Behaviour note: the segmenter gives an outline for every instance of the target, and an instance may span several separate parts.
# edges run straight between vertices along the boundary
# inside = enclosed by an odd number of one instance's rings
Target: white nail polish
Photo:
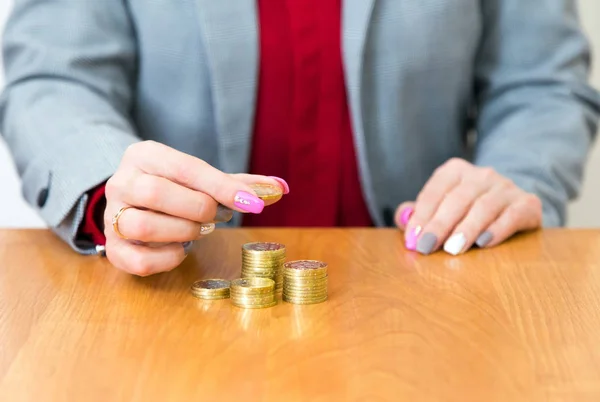
[[[466,236],[462,233],[458,233],[453,235],[445,242],[444,247],[444,251],[455,256],[461,253],[466,243]]]

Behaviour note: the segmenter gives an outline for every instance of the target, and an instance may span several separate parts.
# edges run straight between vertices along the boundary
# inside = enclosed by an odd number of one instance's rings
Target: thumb
[[[409,220],[413,212],[414,212],[415,202],[411,201],[409,202],[405,202],[399,205],[395,213],[394,221],[399,228],[404,231]]]

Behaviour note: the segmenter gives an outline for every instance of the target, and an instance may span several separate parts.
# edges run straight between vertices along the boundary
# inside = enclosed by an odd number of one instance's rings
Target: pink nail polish
[[[243,191],[239,191],[235,196],[234,201],[235,206],[240,209],[246,212],[257,214],[261,213],[264,208],[264,201],[257,197],[249,193]]]
[[[284,194],[288,194],[290,191],[288,183],[283,179],[278,177],[273,176],[269,176],[269,178],[276,180],[277,182],[281,184],[284,190]]]
[[[412,229],[411,229],[407,236],[405,243],[406,248],[413,251],[416,250],[418,237],[421,231],[421,226],[418,226]]]
[[[400,223],[404,226],[406,226],[408,222],[414,211],[414,209],[410,207],[408,208],[407,208],[402,211],[400,219]]]

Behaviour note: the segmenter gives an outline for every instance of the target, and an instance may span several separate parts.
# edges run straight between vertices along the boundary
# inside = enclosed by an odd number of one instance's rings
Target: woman
[[[426,255],[441,248],[456,256],[474,245],[492,248],[518,231],[565,224],[565,204],[577,194],[599,115],[600,98],[586,83],[590,51],[576,19],[575,0],[349,0],[141,1],[19,0],[8,22],[4,44],[7,80],[2,106],[2,131],[14,155],[22,179],[25,198],[63,239],[81,253],[95,253],[95,245],[105,243],[107,256],[116,267],[140,276],[174,269],[185,257],[185,244],[211,232],[228,207],[238,211],[230,225],[343,226],[397,225],[405,231],[406,247]],[[248,185],[257,182],[279,185],[290,195],[267,209]]]

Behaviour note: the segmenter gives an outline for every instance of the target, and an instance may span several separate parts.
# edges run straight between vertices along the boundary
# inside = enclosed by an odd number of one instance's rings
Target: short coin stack
[[[242,278],[240,279],[232,280],[230,290],[231,301],[234,306],[250,309],[254,309],[272,307],[276,305],[277,301],[275,291],[275,283],[272,279],[266,278]]]
[[[326,301],[328,296],[327,289],[327,283],[328,279],[327,270],[327,264],[321,261],[307,260],[299,260],[285,263],[283,270],[284,279],[283,290],[283,300],[290,303],[297,304],[311,304],[320,303]]]
[[[286,256],[286,250],[285,245],[279,243],[265,242],[256,242],[244,244],[242,248],[242,259],[241,278],[269,278],[275,281],[275,290],[280,293],[283,288],[283,274],[282,269]]]
[[[198,298],[206,300],[212,300],[225,299],[230,297],[230,281],[221,279],[207,279],[203,280],[200,280],[193,283],[190,290],[193,295]]]

